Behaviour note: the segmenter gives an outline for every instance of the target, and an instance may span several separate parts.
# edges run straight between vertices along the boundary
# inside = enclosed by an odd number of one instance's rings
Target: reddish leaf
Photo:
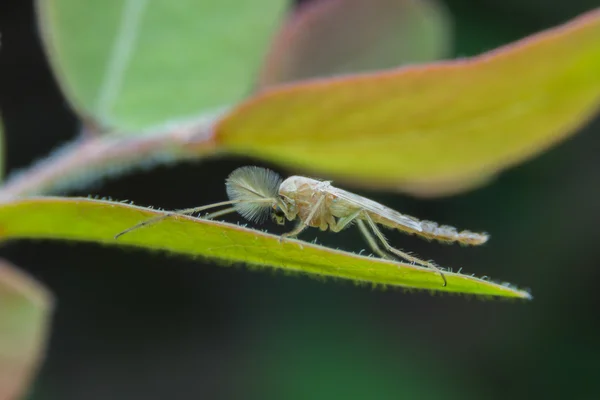
[[[446,56],[450,47],[452,36],[449,18],[444,7],[434,0],[323,0],[306,3],[287,22],[273,44],[260,78],[261,86],[314,77],[395,67],[405,64],[432,61]]]
[[[50,312],[52,307],[52,298],[45,288],[30,277],[6,262],[0,260],[0,399],[4,400],[21,398],[25,393],[43,355],[45,344]]]

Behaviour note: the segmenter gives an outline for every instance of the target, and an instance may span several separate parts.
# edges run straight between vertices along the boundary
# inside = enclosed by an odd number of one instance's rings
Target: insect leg
[[[223,215],[229,214],[236,211],[236,209],[235,207],[231,207],[220,211],[213,212],[201,218],[203,219],[213,219]]]
[[[300,221],[292,231],[284,233],[281,235],[279,241],[281,242],[286,238],[294,238],[307,228],[308,226],[304,221]]]
[[[435,270],[439,273],[444,282],[443,286],[447,286],[447,282],[444,274],[439,267],[432,263],[422,260],[407,253],[397,249],[391,246],[387,240],[370,216],[366,212],[362,214],[373,232],[379,239],[383,245],[386,250],[408,261],[413,262],[422,266],[425,266]]]
[[[148,219],[137,224],[115,235],[114,239],[117,239],[123,235],[128,233],[132,231],[143,227],[149,225],[156,223],[168,218],[178,215],[187,215],[202,211],[208,209],[222,206],[232,204],[238,203],[241,201],[235,200],[233,201],[229,201],[221,202],[203,206],[179,210],[165,213],[165,214]]]
[[[361,214],[362,210],[359,210],[347,216],[339,218],[335,225],[331,226],[330,224],[330,228],[332,232],[339,232],[345,228],[346,226],[352,222],[357,219],[357,217]]]
[[[325,195],[321,195],[317,201],[312,208],[307,218],[303,220],[301,219],[295,229],[289,232],[285,233],[280,236],[280,242],[289,237],[295,237],[309,226],[310,221],[313,219],[317,212],[320,208],[325,198]]]
[[[357,225],[366,240],[373,251],[381,257],[385,259],[389,259],[393,260],[394,258],[382,250],[377,243],[376,239],[373,236],[368,230],[364,222],[361,219],[357,220]]]

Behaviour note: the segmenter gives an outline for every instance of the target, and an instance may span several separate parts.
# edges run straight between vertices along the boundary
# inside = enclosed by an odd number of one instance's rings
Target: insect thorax
[[[316,205],[316,204],[329,186],[329,182],[325,182],[301,176],[292,176],[284,181],[280,186],[279,194],[287,204],[291,203],[296,212],[298,217],[309,225],[317,227],[325,227],[329,217],[327,202],[328,199],[324,199],[313,215],[312,221],[307,221],[309,215]]]

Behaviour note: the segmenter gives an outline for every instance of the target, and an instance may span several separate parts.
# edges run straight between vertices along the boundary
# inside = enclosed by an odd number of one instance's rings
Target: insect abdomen
[[[421,221],[422,232],[416,233],[427,238],[437,240],[443,242],[456,242],[467,245],[479,245],[484,243],[489,239],[489,235],[482,233],[478,233],[465,230],[458,232],[456,228],[446,225],[438,225],[437,223],[430,221]]]

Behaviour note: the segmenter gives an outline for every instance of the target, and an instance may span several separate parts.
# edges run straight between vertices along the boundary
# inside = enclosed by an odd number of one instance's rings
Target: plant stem
[[[160,132],[128,136],[111,134],[99,135],[84,135],[53,152],[48,157],[37,162],[27,169],[13,173],[0,189],[0,201],[26,196],[51,193],[83,187],[106,177],[119,175],[136,168],[147,168],[164,163],[169,163],[216,154],[217,147],[214,141],[212,128],[216,120],[216,116],[185,124]]]

